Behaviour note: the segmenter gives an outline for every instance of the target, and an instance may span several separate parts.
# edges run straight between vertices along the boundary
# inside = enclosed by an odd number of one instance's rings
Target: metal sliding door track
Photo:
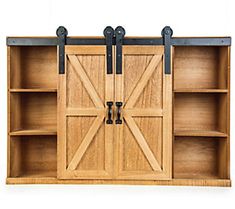
[[[174,46],[231,46],[231,37],[171,37],[169,45]],[[8,46],[55,46],[60,45],[60,39],[57,37],[7,37],[6,42]],[[122,41],[122,45],[164,45],[164,36],[160,37],[152,37],[148,38],[148,37],[139,38],[127,37],[123,37]],[[106,45],[106,37],[95,38],[91,37],[86,38],[80,37],[82,38],[76,37],[66,37],[66,45]],[[112,39],[112,45],[116,45],[116,39],[114,36]]]

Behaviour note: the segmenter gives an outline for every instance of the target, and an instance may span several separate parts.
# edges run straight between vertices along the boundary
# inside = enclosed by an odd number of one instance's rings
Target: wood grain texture
[[[57,161],[56,156],[56,137],[52,136],[24,136],[18,137],[11,137],[11,153],[10,176],[13,177],[22,177],[25,175],[35,173],[39,177],[45,176],[45,173],[50,173],[52,177],[56,177],[56,165]]]
[[[179,46],[172,48],[172,75],[168,75],[164,75],[164,46],[123,46],[123,75],[106,74],[106,53],[105,46],[66,46],[66,74],[58,75],[56,46],[10,46],[8,50],[8,153],[7,184],[126,184],[159,185],[210,186],[231,186],[230,172],[230,47],[223,46],[203,47]],[[110,125],[105,123],[107,116],[107,101],[121,101],[124,105],[121,110],[122,125]],[[112,118],[115,123],[117,109],[113,106],[113,113]],[[175,94],[172,101],[172,76],[174,80],[173,85]],[[172,148],[172,125],[174,129],[174,143]],[[115,60],[113,59],[113,68],[115,73]],[[93,128],[95,121],[99,126]],[[115,59],[115,48],[113,46],[113,53]],[[57,122],[59,140],[57,140]],[[57,82],[59,90],[57,94]]]
[[[118,174],[117,179],[129,179],[133,180],[142,179],[169,179],[171,175],[171,161],[166,160],[172,151],[163,151],[163,149],[169,149],[168,143],[171,143],[171,138],[168,134],[163,136],[163,124],[169,123],[169,126],[173,125],[169,114],[168,116],[167,111],[171,111],[171,107],[168,108],[166,104],[171,102],[172,87],[171,84],[171,77],[165,82],[165,76],[163,73],[163,47],[132,46],[123,46],[123,75],[116,75],[115,80],[116,90],[115,88],[116,101],[123,101],[122,116],[123,124],[117,125],[116,129],[117,147]],[[169,119],[164,121],[164,117],[169,117]],[[167,92],[170,92],[168,96]]]
[[[230,81],[229,47],[175,47],[176,54],[174,60],[174,91],[176,92],[174,100],[174,130],[175,138],[174,153],[175,157],[174,162],[174,177],[181,178],[200,178],[214,179],[230,178],[229,173],[229,133],[229,109]]]
[[[132,117],[126,115],[125,118],[125,120],[128,126],[135,138],[138,143],[139,147],[140,147],[151,166],[154,171],[161,171],[161,167],[155,158],[155,157],[148,145],[144,137],[136,124],[132,118]]]
[[[114,80],[114,73],[113,74],[109,74],[105,73],[105,110],[106,108],[105,119],[104,131],[105,137],[104,148],[105,166],[105,170],[111,178],[114,178],[115,174],[114,173],[114,164],[115,166],[114,157],[114,126],[111,124],[107,124],[108,113],[107,109],[108,110],[107,102],[114,101],[115,92],[114,91],[115,87]],[[112,109],[111,121],[112,119],[114,124],[114,105],[113,105],[111,111]],[[113,63],[113,67],[112,65],[113,71],[113,73],[115,71],[114,62]],[[107,71],[107,62],[105,62],[105,68]],[[113,56],[115,53],[115,49],[113,46]],[[106,57],[105,57],[106,59],[108,58]]]
[[[162,57],[162,55],[154,55],[151,60],[145,71],[141,77],[137,84],[132,92],[131,96],[128,99],[128,100],[125,105],[126,108],[133,108],[134,105],[145,87],[153,73],[156,68],[160,62]]]
[[[88,46],[84,47],[66,46],[66,75],[62,76],[59,83],[60,104],[59,117],[63,123],[59,123],[62,131],[59,131],[59,138],[62,142],[57,146],[60,146],[58,156],[62,161],[60,162],[58,178],[67,179],[79,179],[91,178],[95,179],[110,178],[112,174],[110,169],[112,145],[112,135],[105,126],[106,107],[105,103],[107,99],[111,99],[113,95],[113,91],[108,91],[106,85],[111,85],[113,81],[113,78],[105,76],[106,72],[105,55],[106,57],[105,46]]]
[[[231,187],[232,185],[231,180],[227,179],[183,179],[161,180],[149,180],[151,181],[143,180],[91,180],[62,180],[55,178],[48,177],[36,178],[31,178],[30,176],[26,176],[23,178],[7,178],[6,183],[9,184],[106,184],[137,185],[148,185],[155,186],[159,185],[170,186],[202,186],[227,187]]]
[[[227,88],[226,81],[226,76],[223,76],[222,80],[225,80],[225,84],[221,82],[220,77],[223,75],[219,71],[219,53],[220,47],[213,47],[215,46],[210,47],[206,46],[195,47],[189,46],[191,47],[185,46],[179,47],[175,47],[174,62],[174,89],[183,88],[188,88],[186,89],[195,88],[199,89],[208,88],[213,89],[220,88],[225,89]]]
[[[39,129],[46,130],[52,130],[56,133],[57,124],[56,109],[57,105],[56,94],[52,93],[22,93],[20,94],[10,94],[10,98],[12,102],[11,105],[11,116],[12,118],[10,126],[10,131],[12,132],[20,130],[41,130]]]
[[[174,135],[177,136],[200,136],[204,137],[202,136],[215,137],[227,137],[227,134],[226,134],[222,132],[217,131],[205,130],[175,130]]]
[[[55,130],[50,130],[44,129],[46,130],[40,129],[35,129],[29,130],[31,129],[24,129],[26,130],[22,129],[24,130],[19,130],[11,132],[10,133],[9,135],[12,136],[20,136],[33,135],[31,136],[36,135],[57,135],[57,131]]]
[[[226,93],[229,91],[226,89],[206,89],[208,88],[204,89],[194,89],[190,88],[192,89],[186,89],[183,88],[179,89],[175,89],[174,92],[177,93]]]
[[[70,170],[75,170],[84,154],[88,148],[88,147],[93,139],[101,124],[103,122],[104,116],[98,116],[94,121],[94,122],[90,127],[87,133],[84,138],[83,138],[81,143],[79,147],[73,157],[69,164],[67,169]]]
[[[9,91],[13,93],[15,92],[16,93],[28,93],[26,92],[31,93],[41,93],[43,92],[48,93],[46,92],[50,93],[53,92],[57,92],[57,89],[53,88],[40,88],[28,89],[30,88],[26,89],[24,89],[18,88],[20,89],[16,88],[18,89],[10,89]]]
[[[27,46],[23,46],[21,47],[11,47],[12,49],[11,57],[12,57],[10,65],[11,65],[11,73],[10,77],[11,83],[10,87],[13,88],[56,88],[57,84],[57,80],[56,77],[57,73],[56,56],[56,46],[33,46],[35,47]]]
[[[214,179],[224,178],[224,176],[220,176],[219,166],[218,159],[221,153],[220,152],[223,147],[221,146],[226,145],[226,139],[216,140],[215,138],[201,137],[176,137],[175,143],[174,156],[174,178],[181,178],[179,179],[186,178],[193,179],[200,178],[198,179],[205,178],[211,179],[216,178]],[[226,163],[225,158],[222,164]]]
[[[175,94],[174,115],[174,122],[175,130],[185,131],[190,130],[214,131],[220,131],[218,125],[219,118],[218,117],[218,112],[219,108],[218,103],[221,99],[223,99],[221,95],[209,94],[208,95],[204,94]]]
[[[10,87],[10,81],[11,67],[10,62],[11,64],[11,47],[8,46],[7,49],[7,92],[8,90],[7,95],[7,177],[10,177],[10,169],[11,161],[10,163],[11,158],[10,151],[11,153],[10,142],[10,135],[9,137],[11,122],[11,108],[10,101],[11,103],[9,91]]]
[[[84,87],[87,91],[91,99],[96,107],[102,108],[103,106],[103,104],[93,85],[88,77],[85,72],[84,69],[78,59],[75,55],[68,55],[69,60],[72,66],[72,68],[70,68],[74,70],[74,75],[78,76],[82,82],[82,83]]]

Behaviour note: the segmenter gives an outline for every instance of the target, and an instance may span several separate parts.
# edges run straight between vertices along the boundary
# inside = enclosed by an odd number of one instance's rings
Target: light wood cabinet
[[[57,33],[58,37],[23,38],[7,37],[8,51],[8,165],[7,184],[46,184],[50,183],[59,184],[132,184],[177,185],[230,186],[230,121],[230,47],[231,41],[230,37],[212,38],[176,38],[163,30],[162,37],[124,37],[120,37],[117,31],[111,31],[112,36],[98,37],[70,37],[62,30]]]

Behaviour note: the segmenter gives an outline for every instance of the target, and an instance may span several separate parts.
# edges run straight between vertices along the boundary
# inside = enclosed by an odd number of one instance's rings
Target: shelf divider
[[[217,131],[205,130],[175,130],[174,133],[175,136],[191,136],[208,137],[227,137],[228,135],[222,132]]]
[[[10,136],[17,136],[32,135],[57,135],[57,131],[56,130],[52,130],[38,129],[21,129],[23,130],[18,130],[10,132]]]
[[[45,92],[46,94],[47,92],[50,93],[57,92],[57,89],[53,88],[33,88],[27,89],[21,88],[17,89],[19,88],[15,89],[10,89],[9,91],[12,93],[32,93],[30,92],[34,93],[38,93],[37,92],[41,93]]]
[[[191,89],[183,88],[185,89],[181,88],[183,89],[175,89],[174,92],[177,93],[226,93],[229,91],[226,89]]]

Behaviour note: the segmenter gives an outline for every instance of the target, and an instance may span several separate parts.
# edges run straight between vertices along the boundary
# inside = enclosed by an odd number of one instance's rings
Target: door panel
[[[164,46],[123,46],[123,62],[122,64],[123,74],[107,74],[106,65],[106,46],[66,46],[65,51],[66,69],[65,74],[59,75],[58,110],[59,123],[58,126],[58,178],[65,179],[123,179],[144,180],[171,179],[172,127],[172,92],[171,75],[164,75]],[[105,123],[108,117],[107,102],[113,102],[116,107],[112,107],[112,116],[113,124]],[[115,124],[118,113],[117,102],[122,102],[121,111],[121,124]]]
[[[116,154],[117,167],[116,170],[116,178],[123,179],[171,179],[171,161],[172,131],[171,110],[172,96],[171,75],[165,75],[163,67],[164,46],[123,46],[123,73],[115,75],[115,94],[116,101],[123,102],[122,115],[123,124],[116,124],[115,131],[117,149]]]
[[[113,101],[113,74],[106,74],[106,50],[105,46],[66,46],[65,51],[66,69],[65,74],[59,75],[59,108],[58,112],[59,120],[59,137],[58,142],[59,152],[58,169],[58,177],[64,179],[85,179],[89,178],[100,179],[112,178],[113,128],[113,126],[105,123],[107,109],[106,104],[107,101]]]

